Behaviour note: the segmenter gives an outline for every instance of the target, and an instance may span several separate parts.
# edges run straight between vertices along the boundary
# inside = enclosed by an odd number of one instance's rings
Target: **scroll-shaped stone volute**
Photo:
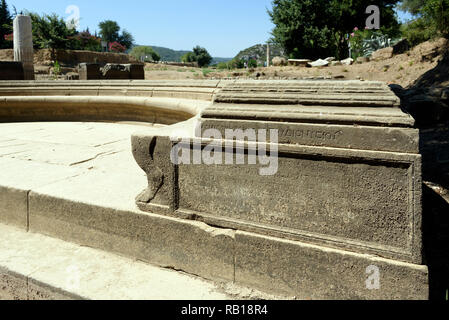
[[[155,150],[157,143],[157,137],[149,136],[145,136],[141,137],[133,137],[132,142],[132,148],[134,157],[139,166],[142,168],[147,175],[148,181],[148,186],[142,193],[137,196],[136,200],[137,202],[150,203],[154,198],[164,183],[164,174],[160,168],[155,163]]]
[[[155,201],[160,205],[172,208],[173,204],[173,177],[174,171],[173,166],[170,161],[170,157],[171,143],[169,138],[145,135],[134,135],[132,138],[132,149],[134,157],[137,163],[147,175],[148,183],[148,187],[141,193],[136,198],[137,205],[143,210],[148,211],[145,206]]]

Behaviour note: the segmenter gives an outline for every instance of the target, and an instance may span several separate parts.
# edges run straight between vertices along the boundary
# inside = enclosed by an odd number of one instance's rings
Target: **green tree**
[[[117,42],[126,47],[127,48],[131,48],[134,42],[134,37],[127,30],[123,30],[121,34],[120,33],[121,28],[116,21],[107,20],[99,23],[100,35],[103,40],[109,42],[107,43]]]
[[[157,52],[155,52],[153,48],[149,46],[137,46],[133,48],[129,54],[139,60],[143,57],[148,56],[149,58],[150,56],[152,61],[160,61],[161,57],[160,56]]]
[[[193,48],[193,52],[189,52],[184,55],[181,57],[181,61],[185,63],[197,62],[199,67],[201,67],[208,66],[211,62],[213,58],[211,56],[205,48],[199,46],[195,46],[197,47]]]
[[[449,37],[449,0],[427,0],[421,11],[424,19],[428,21],[429,25],[433,26],[442,36]]]
[[[130,34],[127,30],[123,30],[121,35],[119,36],[118,41],[120,43],[127,48],[131,48],[134,42],[134,38],[131,33]]]
[[[403,10],[409,12],[416,17],[414,20],[404,25],[402,29],[404,36],[408,38],[411,43],[415,45],[435,37],[440,36],[449,37],[449,0],[404,0],[400,7]]]
[[[5,36],[10,34],[13,32],[12,27],[12,18],[8,8],[8,6],[5,0],[1,0],[0,5],[0,49],[2,49],[10,47],[11,43],[5,40]]]
[[[364,28],[367,18],[366,9],[368,5],[377,5],[381,10],[381,30],[391,36],[399,35],[400,26],[394,11],[394,7],[400,0],[372,0],[368,3],[362,0],[274,0],[272,10],[268,12],[275,27],[272,32],[274,42],[283,46],[287,54],[294,58],[321,58],[334,55],[339,59],[348,55],[346,35],[352,33],[355,27]]]
[[[73,37],[77,34],[76,30],[67,28],[66,22],[60,17],[55,14],[41,16],[35,13],[29,13],[32,21],[33,42],[36,47],[41,49],[48,48],[53,50],[60,49],[72,49],[74,41]]]
[[[193,52],[189,52],[185,54],[181,57],[181,61],[184,63],[189,63],[196,62],[196,58]]]
[[[401,10],[406,11],[412,14],[413,15],[419,15],[422,9],[426,2],[426,0],[403,0],[399,7]]]
[[[105,20],[107,21],[100,22],[99,25],[100,32],[99,33],[103,40],[109,42],[114,42],[119,40],[119,35],[120,27],[117,22],[110,20]]]
[[[199,67],[202,67],[207,66],[211,63],[212,59],[211,55],[208,52],[205,48],[198,46],[196,46],[193,50],[193,54],[195,58],[195,61],[198,62]]]

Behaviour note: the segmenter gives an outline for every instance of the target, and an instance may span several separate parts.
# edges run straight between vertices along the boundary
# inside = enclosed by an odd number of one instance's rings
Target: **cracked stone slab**
[[[139,180],[145,181],[144,174],[140,172],[137,165],[132,159],[130,148],[130,138],[131,132],[142,130],[141,126],[130,124],[96,123],[15,123],[11,124],[0,124],[0,198],[2,205],[0,209],[0,221],[23,228],[28,228],[28,192],[56,183],[56,189],[64,194],[78,194],[80,190],[84,195],[94,195],[103,194],[98,199],[107,199],[110,195],[111,185],[129,186],[123,190],[130,190],[128,203],[133,203],[134,196],[143,185]],[[100,193],[92,192],[92,181],[100,181]],[[119,194],[115,193],[111,196],[118,205],[124,207]],[[73,183],[74,188],[70,188],[68,181]]]
[[[49,122],[47,123],[39,122],[33,123],[20,123],[0,124],[0,139],[6,139],[23,140],[38,143],[42,143],[61,144],[69,146],[75,145],[93,147],[105,145],[121,141],[129,141],[128,137],[142,126],[134,124],[122,124],[118,125],[114,123],[93,123],[71,122]]]

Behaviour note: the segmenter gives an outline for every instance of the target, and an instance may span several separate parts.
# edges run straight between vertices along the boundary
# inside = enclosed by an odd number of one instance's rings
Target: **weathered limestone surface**
[[[100,68],[99,64],[89,63],[82,63],[78,65],[79,80],[98,80],[102,79],[102,76],[100,72]]]
[[[103,249],[212,279],[230,280],[266,291],[317,299],[428,299],[428,272],[421,255],[421,173],[417,131],[413,129],[413,119],[399,110],[397,98],[380,83],[343,82],[222,82],[216,81],[194,82],[110,81],[76,82],[71,84],[59,84],[22,82],[0,83],[1,108],[13,112],[12,106],[22,108],[43,103],[48,113],[62,102],[60,113],[70,117],[67,107],[100,103],[116,105],[118,111],[128,103],[166,111],[172,121],[182,112],[189,121],[168,127],[154,129],[144,128],[132,138],[133,153],[142,172],[130,156],[128,138],[109,150],[106,142],[101,143],[97,153],[74,147],[80,159],[70,162],[70,154],[57,159],[76,172],[47,184],[45,178],[35,187],[14,185],[14,171],[26,171],[20,163],[9,166],[11,181],[4,189],[6,193],[19,189],[18,198],[28,205],[17,211],[12,207],[1,212],[0,218],[7,223],[24,225],[34,231],[80,244]],[[241,166],[173,165],[169,159],[171,148],[179,142],[173,136],[196,139],[204,146],[211,141],[200,136],[206,128],[228,129],[275,128],[279,130],[279,169],[275,176],[262,178],[258,172],[260,165]],[[0,150],[24,163],[30,159],[51,164],[56,153],[31,148],[35,143],[22,146],[9,135],[3,139],[7,147]],[[368,290],[366,268],[377,266],[381,274],[379,290]],[[145,185],[149,186],[138,197],[137,205],[146,212],[137,211],[132,199]],[[72,129],[62,137],[88,142],[91,132],[85,138],[75,138]],[[34,138],[50,139],[48,132],[28,132]],[[18,96],[23,92],[31,96],[28,101]],[[180,97],[202,101],[179,102]],[[246,143],[242,149],[251,150],[255,145]],[[106,95],[125,97],[110,100]],[[113,136],[107,136],[108,142],[114,145]],[[203,131],[195,130],[199,122]],[[223,145],[227,139],[218,139]]]
[[[142,64],[114,64],[108,63],[101,69],[99,64],[85,63],[81,63],[78,68],[80,76],[80,80],[145,80],[144,65]]]
[[[85,97],[90,96],[115,97],[113,96],[126,97],[164,98],[183,99],[189,99],[193,104],[197,100],[210,102],[214,94],[230,81],[217,81],[213,80],[195,81],[174,81],[134,80],[90,80],[87,81],[0,81],[0,97],[18,96],[16,97],[31,96],[35,97],[44,96],[80,96]],[[176,109],[176,102],[174,106]]]
[[[285,239],[322,246],[364,254],[369,254],[404,262],[404,268],[419,269],[421,280],[413,292],[419,296],[428,290],[428,285],[421,271],[425,270],[422,252],[421,173],[421,161],[418,130],[413,129],[414,120],[400,110],[398,98],[384,84],[372,82],[248,82],[236,81],[225,86],[215,94],[213,104],[204,109],[198,122],[202,125],[195,135],[179,135],[165,131],[155,135],[141,133],[133,136],[133,150],[136,161],[148,175],[148,188],[136,198],[140,209],[186,219],[202,221],[211,225]],[[271,176],[260,176],[261,163],[249,164],[248,158],[257,145],[249,143],[247,133],[243,137],[226,136],[226,129],[278,129],[280,141],[267,141],[266,150],[272,150],[275,144],[279,151],[277,172]],[[224,164],[227,157],[233,158],[233,148],[218,155],[222,164],[188,163],[173,164],[170,160],[170,153],[176,145],[194,159],[195,151],[208,146],[211,137],[202,136],[209,129],[217,129],[222,135],[215,140],[215,146],[223,148],[228,144],[245,151],[245,164]],[[410,279],[403,279],[399,295],[408,296]],[[314,268],[329,268],[331,263],[317,260]],[[188,143],[174,140],[173,136],[192,140]],[[349,285],[346,291],[357,295],[357,290]],[[214,148],[210,153],[215,156]]]
[[[218,285],[190,275],[179,273],[173,270],[158,268],[144,263],[94,249],[85,247],[40,235],[22,231],[0,224],[0,300],[61,300],[74,299],[121,300],[134,299],[163,300],[167,299],[180,300],[188,299],[195,300],[225,300],[234,298]]]
[[[18,201],[10,196],[12,191],[6,190],[5,199],[11,199],[9,209],[2,201],[0,207],[6,209],[0,216],[0,221],[32,231],[75,243],[116,253],[164,267],[180,270],[212,280],[229,281],[258,288],[263,291],[302,298],[331,299],[369,298],[382,299],[395,299],[404,298],[427,299],[427,291],[417,288],[404,295],[404,288],[418,286],[427,279],[427,268],[387,259],[378,260],[374,255],[360,254],[318,246],[245,232],[214,227],[199,221],[193,221],[142,212],[135,208],[134,197],[148,183],[146,174],[141,171],[133,159],[129,147],[129,135],[135,131],[139,131],[139,127],[113,124],[43,123],[0,124],[0,185],[20,190]],[[374,263],[380,268],[382,289],[371,291],[362,289],[367,277],[364,269]],[[1,235],[32,253],[34,247],[43,243],[30,238],[30,245],[23,245],[8,231],[2,231]],[[342,292],[338,297],[335,288],[348,288],[347,280],[352,278],[361,280],[356,292]],[[172,132],[174,127],[180,134],[185,125],[141,130],[151,131],[155,134]],[[56,286],[53,269],[48,269],[49,273],[39,281]],[[334,264],[345,266],[344,275],[331,277]],[[335,254],[332,265],[327,265],[331,273],[324,277],[324,267],[330,252]],[[109,299],[109,295],[99,289],[94,296]],[[296,284],[303,280],[309,287],[304,289]],[[24,258],[22,264],[28,266],[27,261],[39,261],[31,258]],[[53,250],[51,255],[41,255],[51,260],[56,254]],[[22,207],[14,206],[14,202],[24,201]],[[19,223],[11,222],[10,217],[18,217]],[[19,271],[17,267],[11,266],[7,270]],[[302,253],[304,259],[294,259]],[[351,265],[358,265],[357,269],[352,270]],[[105,269],[94,266],[92,270]],[[5,248],[11,248],[5,241]],[[79,261],[89,261],[84,257]],[[253,269],[250,264],[258,264]],[[39,275],[44,275],[45,267]]]
[[[289,65],[294,66],[307,67],[308,63],[312,62],[311,60],[307,59],[289,59],[288,62]]]
[[[14,60],[18,61],[23,63],[24,76],[24,80],[34,80],[34,54],[32,36],[32,29],[31,16],[17,15],[13,21],[14,39]]]

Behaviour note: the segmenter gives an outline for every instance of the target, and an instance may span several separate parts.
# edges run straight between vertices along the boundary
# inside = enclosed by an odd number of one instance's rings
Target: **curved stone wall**
[[[205,107],[209,105],[216,90],[222,87],[225,82],[212,81],[127,81],[74,81],[66,82],[44,81],[0,81],[0,122],[37,121],[133,121],[164,124],[172,124],[190,119],[198,114]]]

